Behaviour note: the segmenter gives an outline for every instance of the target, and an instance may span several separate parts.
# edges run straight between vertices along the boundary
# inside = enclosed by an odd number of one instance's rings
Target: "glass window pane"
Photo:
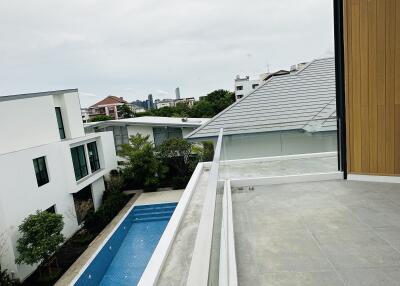
[[[41,157],[33,160],[33,163],[36,177],[38,186],[40,187],[41,186],[48,183],[49,181],[46,165],[45,157]]]
[[[55,109],[57,121],[60,137],[61,139],[65,139],[65,134],[63,122],[61,111],[61,108],[59,107],[55,107]]]
[[[78,180],[88,175],[88,171],[87,169],[85,153],[84,146],[78,146],[71,149],[71,154],[73,162],[76,180]]]

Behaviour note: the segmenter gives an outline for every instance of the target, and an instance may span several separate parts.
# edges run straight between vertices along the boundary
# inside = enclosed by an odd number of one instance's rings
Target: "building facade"
[[[64,237],[69,238],[78,230],[82,215],[80,208],[84,198],[95,209],[100,205],[104,189],[104,176],[112,169],[117,167],[113,136],[111,132],[107,132],[85,135],[82,121],[78,91],[77,89],[0,97],[0,132],[4,139],[0,141],[0,229],[3,240],[3,252],[1,263],[3,269],[8,269],[16,279],[24,280],[37,266],[16,265],[15,260],[18,255],[16,248],[16,242],[19,237],[18,227],[26,217],[38,210],[55,212],[62,215],[65,225],[63,231]],[[20,117],[11,116],[15,110],[20,110]]]
[[[130,104],[121,97],[111,96],[107,96],[107,97],[91,106],[88,108],[89,114],[90,119],[91,119],[99,115],[104,115],[112,117],[113,119],[117,119],[121,118],[121,114],[119,110],[119,107],[125,104],[132,108],[131,104]]]
[[[234,87],[236,100],[240,99],[254,90],[262,83],[262,79],[250,79],[249,75],[243,78],[242,78],[238,75],[235,80],[235,82]]]
[[[116,150],[121,150],[121,145],[129,143],[129,137],[138,134],[145,136],[149,135],[149,140],[157,146],[166,140],[173,137],[180,138],[184,137],[203,124],[211,120],[207,118],[186,118],[164,117],[159,117],[146,116],[142,117],[139,117],[127,119],[103,121],[90,123],[85,125],[85,131],[88,133],[107,131],[113,131]]]

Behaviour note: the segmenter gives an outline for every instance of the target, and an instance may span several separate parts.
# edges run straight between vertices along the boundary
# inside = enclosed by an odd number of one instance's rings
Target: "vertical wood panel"
[[[395,73],[395,173],[400,175],[400,115],[400,58],[400,4],[398,1],[395,3],[396,17],[396,26],[395,30],[396,35],[395,54],[395,62],[396,66]]]
[[[378,159],[378,138],[377,115],[377,69],[377,59],[376,55],[377,41],[377,0],[372,0],[368,2],[368,30],[369,34],[368,41],[368,54],[369,62],[368,66],[369,74],[369,120],[370,152],[370,172],[374,173],[378,173],[377,163]]]
[[[344,0],[345,61],[346,122],[347,136],[348,172],[353,173],[384,175],[400,175],[400,0]]]
[[[386,116],[385,121],[387,133],[386,134],[386,169],[385,173],[390,174],[394,174],[394,131],[394,115],[395,109],[394,103],[395,99],[394,88],[395,60],[395,19],[396,15],[395,10],[395,0],[386,0],[386,69],[385,75],[386,93]]]
[[[369,61],[368,28],[368,1],[361,0],[360,5],[360,105],[361,109],[360,113],[361,147],[361,170],[365,170],[370,168],[370,158],[369,153],[370,153],[369,120],[369,78],[368,69]]]
[[[352,82],[353,90],[352,103],[352,107],[353,133],[353,143],[355,146],[354,152],[353,167],[356,172],[360,172],[362,170],[361,167],[361,117],[360,86],[361,81],[360,74],[361,74],[360,69],[361,65],[360,64],[360,0],[353,0],[351,7],[352,27],[352,65],[353,69],[352,74],[353,75]]]
[[[385,107],[385,93],[386,88],[385,83],[385,72],[386,50],[385,43],[386,45],[386,0],[378,0],[377,3],[377,60],[378,64],[377,69],[377,88],[378,92],[377,96],[378,104],[378,119],[377,123],[378,127],[378,173],[385,173],[386,169],[386,145],[385,138],[386,140]]]

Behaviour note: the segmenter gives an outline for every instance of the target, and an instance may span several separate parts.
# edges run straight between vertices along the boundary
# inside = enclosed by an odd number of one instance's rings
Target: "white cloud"
[[[176,86],[181,86],[182,96],[200,96],[218,88],[232,89],[235,74],[257,74],[266,70],[268,64],[271,71],[323,56],[333,49],[333,23],[332,0],[255,0],[248,2],[233,0],[172,0],[168,1],[154,0],[121,0],[117,2],[109,0],[75,0],[65,1],[43,0],[32,1],[14,0],[1,0],[0,5],[0,39],[0,94],[10,94],[77,87],[81,90],[89,90],[100,97],[112,94],[122,94],[127,100],[144,99],[150,93],[157,94],[157,90],[173,91]],[[93,97],[82,95],[82,106],[93,104]]]

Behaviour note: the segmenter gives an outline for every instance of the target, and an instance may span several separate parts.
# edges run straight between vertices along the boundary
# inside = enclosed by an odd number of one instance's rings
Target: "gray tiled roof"
[[[224,135],[275,131],[280,130],[286,130],[303,129],[310,132],[328,131],[336,129],[336,119],[335,62],[333,57],[315,60],[298,72],[271,78],[258,88],[217,115],[211,120],[197,129],[186,137],[191,139],[217,136],[219,129],[224,128]]]

